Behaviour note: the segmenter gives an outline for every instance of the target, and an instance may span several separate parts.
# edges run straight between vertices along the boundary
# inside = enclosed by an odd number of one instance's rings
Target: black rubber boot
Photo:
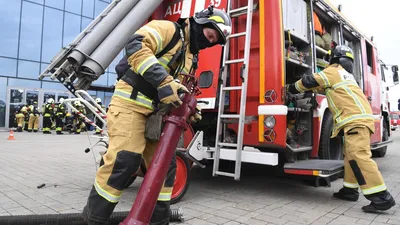
[[[63,135],[62,131],[57,131],[56,134],[59,135]]]
[[[370,195],[365,195],[366,198],[372,202],[369,205],[361,207],[364,212],[374,213],[379,211],[383,211],[387,210],[396,205],[395,201],[389,192],[385,190],[385,191],[380,192]]]
[[[337,192],[332,195],[335,197],[343,200],[352,201],[357,201],[359,197],[359,195],[358,188],[351,188],[343,187]]]

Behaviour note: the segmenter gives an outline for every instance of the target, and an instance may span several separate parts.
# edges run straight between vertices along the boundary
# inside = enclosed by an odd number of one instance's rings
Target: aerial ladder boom
[[[156,9],[161,4],[163,0],[114,0],[100,15],[96,17],[88,27],[79,34],[77,38],[59,52],[40,76],[39,80],[49,77],[53,80],[58,79],[74,96],[76,90],[87,90],[93,81],[97,80],[125,46],[128,40],[146,21]]]

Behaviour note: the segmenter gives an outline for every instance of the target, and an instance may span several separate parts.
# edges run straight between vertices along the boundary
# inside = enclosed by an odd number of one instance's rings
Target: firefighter
[[[74,106],[78,112],[77,112],[74,110],[72,110],[72,113],[74,118],[73,123],[75,127],[75,134],[80,134],[82,130],[82,129],[85,125],[84,122],[84,119],[78,114],[82,114],[85,115],[86,113],[85,109],[82,105],[80,101],[79,102],[78,100],[74,102]]]
[[[52,119],[54,112],[54,100],[53,98],[49,98],[47,101],[43,110],[43,134],[51,134]]]
[[[193,65],[193,57],[197,57],[198,51],[219,44],[224,45],[231,30],[231,20],[224,11],[209,7],[192,17],[179,20],[180,27],[176,28],[172,21],[153,20],[138,30],[130,39],[125,48],[127,59],[126,67],[122,67],[123,60],[117,65],[116,70],[119,76],[123,75],[116,85],[107,114],[107,122],[109,138],[109,148],[103,156],[104,164],[98,169],[94,183],[83,211],[84,218],[90,224],[105,224],[116,206],[129,179],[138,171],[143,157],[146,168],[150,163],[157,144],[157,140],[151,141],[146,137],[146,123],[158,105],[157,102],[178,107],[182,102],[178,95],[178,91],[188,91],[185,87],[173,78],[182,71],[189,72]],[[167,176],[158,198],[150,223],[154,225],[169,224],[170,200],[176,172],[176,162],[174,157],[167,172]],[[179,41],[161,57],[158,53],[173,40],[174,32],[183,33]],[[191,119],[195,122],[201,119],[200,111]]]
[[[64,124],[64,122],[63,121],[66,114],[66,109],[64,103],[64,98],[60,98],[59,101],[59,102],[56,106],[55,113],[56,119],[55,117],[56,123],[56,134],[60,135],[64,134],[62,132]]]
[[[374,119],[370,105],[363,92],[357,84],[353,75],[353,63],[354,59],[352,50],[348,47],[343,45],[338,45],[329,52],[329,66],[321,72],[309,76],[305,76],[300,80],[293,84],[287,85],[286,88],[290,93],[296,93],[319,89],[324,89],[328,102],[329,108],[333,115],[334,125],[331,137],[344,136],[345,145],[344,160],[344,179],[343,188],[334,194],[334,197],[351,201],[357,201],[359,196],[358,188],[360,187],[362,192],[367,199],[371,201],[369,205],[361,207],[364,212],[373,212],[381,210],[387,210],[395,205],[395,201],[388,191],[384,181],[376,163],[371,159],[370,140],[370,136],[374,131]]]
[[[101,128],[102,129],[103,128],[103,124],[101,120],[99,120],[96,116],[95,118],[96,122],[94,123],[99,127],[98,129],[97,127],[95,133],[96,134],[101,134],[101,131],[99,128]],[[104,111],[106,110],[105,104],[104,106],[102,103],[102,102],[101,98],[96,98],[96,100],[95,100],[97,104],[101,106]]]
[[[24,106],[17,109],[17,114],[15,115],[17,124],[17,132],[23,132],[23,128],[25,123],[25,116],[27,113],[27,108]]]
[[[29,115],[28,128],[28,132],[32,132],[32,128],[33,130],[33,132],[38,132],[39,127],[39,123],[40,113],[37,105],[37,101],[33,101],[33,103],[29,105],[30,112]]]

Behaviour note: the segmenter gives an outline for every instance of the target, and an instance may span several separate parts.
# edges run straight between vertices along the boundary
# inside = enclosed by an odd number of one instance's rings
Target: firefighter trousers
[[[17,115],[16,113],[16,119],[18,128],[17,129],[18,132],[22,132],[22,130],[24,126],[25,117],[22,113],[18,113]]]
[[[52,123],[50,115],[46,116],[48,115],[44,115],[43,118],[43,133],[50,133],[51,129]]]
[[[157,143],[148,141],[144,135],[147,118],[146,116],[130,109],[124,108],[111,104],[107,114],[107,120],[109,139],[109,146],[107,151],[103,156],[104,163],[97,172],[94,184],[92,188],[86,205],[83,211],[83,215],[89,225],[94,224],[104,224],[111,215],[130,179],[139,170],[143,157],[146,167],[150,165]],[[170,165],[165,182],[161,190],[151,219],[150,224],[155,225],[164,225],[169,224],[170,212],[170,203],[173,185],[176,173],[176,158],[174,157]]]
[[[387,188],[385,184],[382,176],[375,161],[371,159],[372,154],[370,148],[370,137],[371,133],[368,127],[364,126],[357,127],[352,127],[344,128],[345,151],[344,164],[344,186],[350,188],[356,188],[360,187],[364,196],[368,197],[370,195],[386,191]]]
[[[39,127],[39,116],[37,113],[36,115],[32,113],[32,114],[29,115],[28,127],[28,131],[31,132],[33,128],[34,133],[35,132],[37,132]]]
[[[63,121],[64,115],[62,114],[60,114],[56,116],[56,131],[57,133],[61,133],[64,125]]]

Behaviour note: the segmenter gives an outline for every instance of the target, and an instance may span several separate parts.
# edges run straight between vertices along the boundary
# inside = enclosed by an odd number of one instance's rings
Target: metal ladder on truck
[[[224,48],[222,67],[223,68],[222,77],[222,83],[220,87],[219,100],[219,106],[217,124],[216,140],[214,153],[213,176],[217,176],[218,175],[232,177],[236,180],[240,179],[242,156],[243,142],[247,92],[250,48],[252,21],[253,7],[253,0],[249,0],[247,6],[233,9],[231,8],[232,1],[228,0],[227,14],[232,18],[246,14],[246,27],[244,32],[235,33],[231,34],[230,38]],[[231,173],[222,171],[219,170],[219,166],[221,151],[221,147],[232,147],[236,148],[235,172]],[[223,127],[223,119],[238,119],[238,126],[237,143],[227,143],[222,141],[221,135]],[[225,96],[226,92],[236,90],[237,91],[241,91],[240,108],[239,114],[224,114]],[[239,63],[243,63],[241,69],[242,86],[232,86],[228,87],[226,84],[229,64],[230,65]],[[230,39],[235,38],[242,37],[245,36],[244,58],[230,59],[229,55],[230,51]]]

